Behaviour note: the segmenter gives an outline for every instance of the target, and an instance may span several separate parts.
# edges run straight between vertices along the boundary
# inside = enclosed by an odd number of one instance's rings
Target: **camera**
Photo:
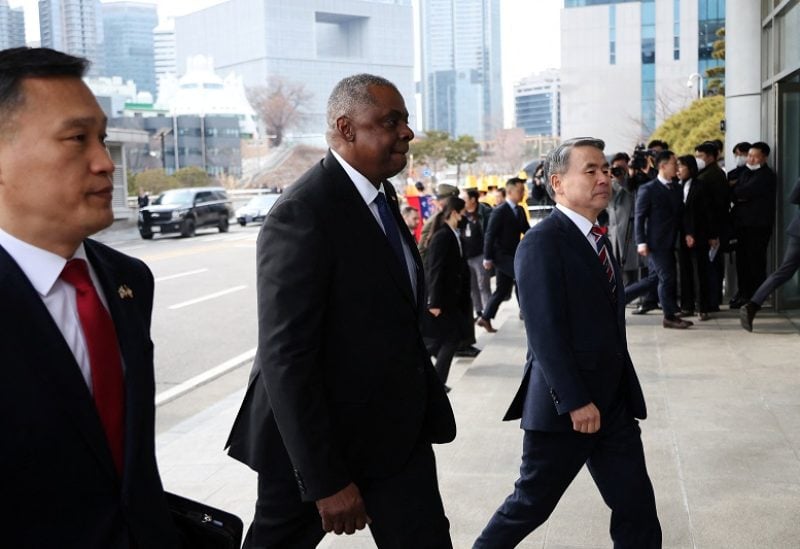
[[[627,170],[622,166],[612,166],[610,170],[611,175],[615,178],[618,179],[622,178],[625,174]]]
[[[651,165],[651,161],[655,159],[655,153],[653,150],[645,148],[644,144],[640,144],[635,147],[632,158],[629,166],[635,170],[647,170]]]

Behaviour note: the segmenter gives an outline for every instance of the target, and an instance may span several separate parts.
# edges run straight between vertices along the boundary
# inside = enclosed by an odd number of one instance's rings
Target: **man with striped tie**
[[[473,547],[478,548],[513,548],[548,517],[571,482],[585,463],[612,513],[610,531],[615,547],[661,548],[661,529],[657,515],[653,489],[647,472],[637,419],[647,416],[644,398],[627,348],[621,275],[608,241],[596,223],[597,216],[607,206],[611,192],[609,166],[603,154],[604,142],[593,138],[568,139],[547,156],[545,163],[546,188],[557,205],[552,214],[528,231],[518,249],[514,264],[521,309],[525,320],[529,353],[521,385],[503,420],[520,419],[524,431],[522,463],[514,491],[498,509]]]

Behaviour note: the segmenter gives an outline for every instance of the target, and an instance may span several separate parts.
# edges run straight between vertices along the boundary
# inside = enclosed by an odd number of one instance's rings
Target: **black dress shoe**
[[[749,332],[753,332],[753,321],[757,312],[762,307],[752,302],[749,301],[740,308],[740,323],[742,327]]]
[[[738,309],[742,307],[747,301],[743,299],[736,297],[732,299],[731,299],[729,303],[729,308],[732,309]]]
[[[480,349],[479,349],[471,345],[462,349],[458,349],[455,353],[455,357],[461,357],[474,358],[480,353]]]
[[[643,315],[650,311],[658,309],[658,306],[655,304],[641,304],[631,313],[637,315]]]
[[[490,320],[482,317],[479,317],[476,322],[477,325],[485,329],[489,333],[493,333],[498,332],[492,325]]]
[[[696,311],[687,309],[688,310],[681,310],[680,312],[680,316],[683,317],[690,317],[695,316],[695,312]]]
[[[676,329],[686,329],[690,327],[692,323],[676,317],[672,318],[667,318],[665,317],[662,322],[662,326],[665,328]]]

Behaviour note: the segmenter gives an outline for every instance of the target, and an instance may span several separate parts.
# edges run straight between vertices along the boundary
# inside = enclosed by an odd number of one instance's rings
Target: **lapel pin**
[[[118,293],[121,299],[132,299],[134,296],[133,291],[126,285],[124,284],[118,287]]]

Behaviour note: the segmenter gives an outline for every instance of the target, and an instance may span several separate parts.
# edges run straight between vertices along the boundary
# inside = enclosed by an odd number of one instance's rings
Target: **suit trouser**
[[[739,297],[744,300],[749,300],[766,278],[767,250],[772,231],[771,227],[742,227],[737,229],[736,263]]]
[[[488,304],[483,311],[482,318],[490,320],[494,318],[502,302],[510,298],[514,285],[514,278],[506,274],[500,270],[496,268],[496,287],[489,300]]]
[[[601,419],[602,427],[598,433],[590,435],[574,432],[557,432],[525,431],[520,475],[513,492],[495,513],[475,543],[472,549],[506,549],[514,547],[548,518],[563,494],[585,463],[605,502],[612,511],[610,529],[615,548],[648,549],[661,548],[661,530],[656,510],[654,493],[646,468],[638,423],[621,403],[617,408]]]
[[[792,278],[800,266],[800,238],[789,235],[787,245],[782,263],[758,288],[750,300],[757,305],[762,305],[769,295],[776,289]]]
[[[360,491],[365,504],[367,515],[373,520],[369,527],[378,548],[383,549],[452,549],[449,531],[449,522],[445,515],[438,485],[434,453],[430,443],[419,442],[402,470],[386,478],[354,480]],[[258,474],[258,496],[254,519],[245,538],[243,549],[314,549],[325,535],[315,503],[301,501],[297,484],[290,469],[280,474]],[[282,471],[287,467],[288,457],[285,464],[277,465]]]
[[[424,337],[426,347],[429,353],[436,356],[435,369],[440,380],[445,385],[454,356],[462,341],[459,325],[461,312],[457,310],[451,311],[442,311],[440,315],[430,320],[435,332],[435,337]],[[470,316],[469,325],[472,329],[472,321]]]
[[[476,313],[480,314],[488,305],[491,295],[491,289],[489,272],[483,266],[483,256],[479,255],[466,260],[470,271],[470,283],[472,303]]]
[[[665,317],[673,317],[678,311],[676,296],[676,275],[675,254],[673,250],[650,250],[648,256],[648,267],[649,271],[647,277],[625,288],[625,300],[627,304],[635,299],[650,292],[653,288],[657,288],[659,300]]]
[[[693,248],[689,248],[682,240],[680,248],[680,285],[681,289],[680,298],[680,310],[693,311],[697,302],[697,310],[702,313],[707,313],[710,308],[710,290],[709,286],[710,280],[709,270],[710,264],[708,256],[709,249],[707,244],[698,240]]]

